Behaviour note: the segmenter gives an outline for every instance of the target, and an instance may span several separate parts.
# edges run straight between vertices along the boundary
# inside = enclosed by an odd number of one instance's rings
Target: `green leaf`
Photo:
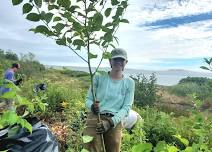
[[[111,0],[111,3],[113,6],[119,4],[119,1],[117,0]]]
[[[112,44],[108,44],[113,47],[113,49],[117,48]]]
[[[58,45],[62,45],[66,46],[66,39],[64,38],[60,39],[57,39],[56,42]]]
[[[88,143],[92,141],[93,139],[93,137],[92,136],[84,135],[86,136],[82,136],[83,140],[83,143]]]
[[[55,17],[53,20],[53,22],[56,22],[62,20],[61,17]]]
[[[101,45],[104,47],[105,47],[105,46],[107,42],[108,41],[103,41]]]
[[[78,15],[84,17],[82,18],[86,18],[86,15],[80,12],[78,12]]]
[[[68,43],[72,43],[72,39],[71,38],[67,38]]]
[[[32,125],[28,122],[27,121],[27,120],[21,118],[19,122],[20,122],[21,126],[27,129],[28,129],[29,132],[32,133]]]
[[[17,116],[15,112],[13,111],[7,111],[5,112],[4,112],[1,118],[2,119],[4,123],[11,124],[12,124],[17,121]]]
[[[52,13],[46,13],[44,16],[45,21],[48,23],[51,21],[54,14]]]
[[[110,42],[114,39],[113,38],[112,33],[108,32],[106,34],[105,32],[104,39],[105,41]]]
[[[88,55],[89,59],[97,58],[97,55],[93,54],[89,52]]]
[[[121,4],[124,8],[127,8],[128,4],[127,5],[127,1],[122,1]]]
[[[27,15],[26,18],[27,19],[31,21],[38,22],[40,19],[40,15],[35,13],[31,13]]]
[[[75,22],[75,19],[72,18],[72,14],[69,12],[65,12],[63,16],[63,17],[67,18],[69,22]]]
[[[111,57],[111,53],[109,52],[104,52],[103,54],[103,58],[106,59],[110,59]]]
[[[98,13],[95,13],[93,20],[94,27],[95,26],[101,26],[103,21],[103,15],[101,13],[97,12]]]
[[[48,5],[48,10],[58,9],[59,7],[56,5]]]
[[[102,31],[107,32],[112,32],[112,30],[105,26],[102,26]]]
[[[35,108],[34,110],[34,104],[28,100],[27,99],[27,98],[22,97],[18,95],[17,94],[18,103],[20,106],[23,105],[27,106],[27,108],[28,108],[30,112],[34,112]]]
[[[15,5],[17,5],[23,2],[23,0],[12,0],[12,4]]]
[[[41,11],[40,16],[40,20],[45,20],[45,14],[47,14],[43,11]]]
[[[92,11],[97,11],[94,6],[95,3],[90,3],[87,9],[86,10],[87,13],[94,12]]]
[[[81,8],[80,7],[76,5],[72,5],[68,10],[72,13],[74,13],[77,8]]]
[[[4,80],[8,83],[3,86],[6,88],[10,88],[15,91],[20,91],[20,88],[16,86],[13,82],[9,80]]]
[[[152,149],[152,144],[150,143],[140,143],[140,144],[133,146],[132,151],[133,152],[150,152]]]
[[[81,151],[82,152],[89,152],[89,151],[83,148]]]
[[[175,137],[181,141],[185,146],[188,146],[189,142],[187,139],[181,137],[181,135],[174,135],[174,137]]]
[[[42,6],[42,0],[34,0],[34,1],[37,7],[38,6],[40,9]]]
[[[108,23],[107,23],[103,26],[108,27],[112,26],[114,25],[110,22]]]
[[[204,58],[204,61],[208,64],[210,64],[210,61],[206,58]]]
[[[187,148],[183,151],[186,152],[193,152],[193,151],[192,147],[188,146],[190,147],[185,147]]]
[[[16,92],[12,90],[10,91],[9,91],[5,93],[0,97],[2,98],[11,99],[16,97]]]
[[[210,70],[208,67],[202,66],[199,68],[206,70]]]
[[[65,25],[61,23],[57,23],[57,25],[53,27],[59,34],[61,31],[65,26]]]
[[[59,5],[67,9],[69,9],[70,5],[71,5],[71,1],[69,0],[58,0],[57,3]]]
[[[116,13],[116,15],[114,16],[118,17],[122,15],[124,10],[124,8],[122,7],[118,7]]]
[[[82,25],[81,27],[80,23],[76,22],[73,23],[73,27],[76,31],[80,32],[82,29]]]
[[[179,150],[177,147],[173,146],[168,146],[167,150],[168,148],[168,152],[178,152]]]
[[[209,60],[210,64],[212,64],[212,56]]]
[[[38,107],[43,111],[45,111],[46,107],[45,104],[40,101],[39,103],[38,101]]]
[[[44,25],[40,25],[38,26],[34,29],[30,29],[29,31],[33,31],[35,33],[39,33],[43,34],[47,36],[52,36],[56,35],[45,26]]]
[[[154,149],[154,152],[165,152],[167,148],[167,143],[166,145],[165,141],[159,141]]]
[[[74,45],[84,46],[85,44],[83,40],[79,39],[75,39],[73,42],[73,46]]]
[[[126,19],[121,19],[120,22],[127,23],[128,23],[130,22]]]
[[[110,16],[112,8],[107,8],[105,11],[105,15],[106,17]]]
[[[31,4],[27,3],[26,3],[23,5],[23,9],[22,7],[23,14],[29,13],[31,11],[33,7]]]

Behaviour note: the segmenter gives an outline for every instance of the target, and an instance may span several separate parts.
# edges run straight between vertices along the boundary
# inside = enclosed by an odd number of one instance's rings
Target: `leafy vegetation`
[[[86,109],[84,102],[85,97],[89,84],[89,77],[83,72],[77,72],[64,68],[60,70],[50,69],[46,69],[42,72],[43,78],[35,77],[27,78],[25,79],[18,92],[14,93],[15,97],[19,96],[15,105],[18,107],[24,106],[30,115],[31,116],[36,116],[45,122],[56,136],[60,144],[60,150],[68,152],[79,151],[83,150],[83,142],[87,142],[87,138],[82,136],[82,132],[85,126]],[[190,110],[187,116],[174,116],[175,110],[173,109],[173,113],[166,113],[159,110],[155,104],[155,103],[159,104],[163,102],[163,98],[157,95],[160,91],[161,87],[155,85],[156,78],[153,75],[152,78],[142,82],[142,77],[134,77],[137,86],[136,89],[136,99],[139,99],[139,95],[146,101],[152,99],[153,104],[147,104],[144,107],[137,104],[137,102],[133,108],[141,115],[143,121],[136,124],[130,135],[125,129],[123,132],[122,152],[138,151],[140,152],[149,151],[159,152],[163,151],[172,152],[178,151],[187,152],[191,151],[208,152],[211,150],[212,146],[212,126],[211,128],[212,117],[210,111],[200,112],[198,107],[201,107],[202,103],[195,95],[191,98],[198,106]],[[2,120],[10,120],[6,123],[1,123],[2,126],[8,125],[16,123],[22,125],[30,130],[30,126],[25,119],[17,114],[15,110],[5,112]],[[46,91],[41,91],[37,93],[33,92],[34,85],[44,82],[47,86]],[[29,102],[20,103],[18,99],[25,99]],[[154,91],[146,91],[146,95],[141,93],[149,89]],[[194,81],[190,82],[185,82],[185,84],[193,84]],[[37,106],[39,102],[43,106]],[[156,96],[153,98],[150,96],[152,95]],[[9,61],[5,59],[4,62]],[[147,107],[150,105],[151,108]],[[145,86],[140,86],[142,84]]]
[[[135,82],[135,95],[134,100],[135,105],[140,106],[138,107],[143,107],[149,105],[147,106],[152,106],[159,100],[159,96],[157,95],[158,87],[156,84],[156,78],[154,74],[152,74],[149,78],[149,79],[147,78],[143,75],[132,76],[132,77]]]
[[[115,35],[120,23],[128,23],[128,20],[123,18],[123,14],[128,5],[127,0],[112,0],[106,5],[107,0],[95,1],[78,0],[74,1],[68,0],[29,0],[28,2],[24,1],[23,10],[23,14],[27,17],[25,19],[42,24],[30,30],[31,31],[42,34],[55,40],[56,44],[68,47],[71,50],[84,61],[88,64],[90,78],[87,77],[87,73],[74,71],[65,69],[61,70],[45,69],[43,65],[34,60],[33,54],[24,55],[19,59],[17,55],[11,52],[0,51],[0,56],[1,72],[10,66],[12,62],[16,61],[20,62],[23,68],[20,73],[25,75],[26,78],[20,89],[9,82],[9,84],[12,90],[0,97],[2,98],[9,98],[15,100],[15,110],[5,110],[1,116],[0,129],[6,125],[20,124],[21,126],[27,128],[31,133],[32,129],[31,126],[23,117],[18,115],[17,110],[19,106],[24,106],[24,113],[28,111],[28,114],[37,116],[48,124],[60,143],[60,147],[61,151],[73,152],[78,151],[85,151],[82,145],[93,138],[82,136],[82,131],[84,127],[84,114],[86,113],[84,105],[84,99],[88,85],[82,85],[90,80],[91,86],[94,75],[97,71],[103,59],[111,58],[107,47],[114,47],[113,41],[118,39]],[[192,109],[188,116],[175,117],[172,113],[168,114],[158,110],[155,104],[162,102],[157,94],[159,89],[156,85],[156,77],[153,75],[148,79],[144,76],[139,75],[132,78],[136,81],[135,104],[135,108],[140,114],[144,120],[136,125],[131,134],[125,131],[123,136],[122,151],[143,152],[148,152],[152,151],[159,152],[175,152],[179,151],[184,152],[200,152],[212,150],[211,139],[212,136],[211,113],[201,113],[198,108],[200,107],[201,100],[205,100],[210,96],[211,88],[210,80],[195,79],[191,78],[183,80],[177,85],[170,89],[172,93],[181,96],[193,95],[194,103],[199,105]],[[101,54],[101,58],[96,71],[91,72],[91,60],[97,58],[97,53],[90,48],[96,45],[100,48]],[[45,91],[34,94],[33,90],[35,83],[45,82],[49,88]],[[204,59],[209,67],[201,67],[204,69],[211,70],[211,59]],[[87,59],[81,56],[79,50],[87,50]],[[13,5],[23,4],[23,0],[12,0]],[[1,86],[5,84],[1,77]]]
[[[169,88],[170,92],[180,96],[187,96],[191,94],[195,93],[197,97],[201,100],[205,101],[207,100],[211,100],[212,98],[211,94],[212,90],[212,80],[208,78],[196,77],[186,77],[188,78],[181,79],[178,84]]]

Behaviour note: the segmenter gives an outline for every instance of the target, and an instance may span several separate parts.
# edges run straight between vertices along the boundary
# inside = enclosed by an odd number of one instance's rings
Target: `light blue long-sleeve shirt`
[[[103,75],[96,75],[94,78],[94,89],[96,93],[96,97],[97,101],[100,101],[100,113],[110,113],[114,115],[112,118],[115,127],[125,116],[127,116],[130,110],[133,103],[135,86],[134,80],[128,77],[123,77],[122,79],[118,80],[114,80],[107,74]],[[86,98],[86,105],[89,110],[91,109],[91,105],[93,104],[93,99],[91,91],[91,87],[88,92],[88,94]]]

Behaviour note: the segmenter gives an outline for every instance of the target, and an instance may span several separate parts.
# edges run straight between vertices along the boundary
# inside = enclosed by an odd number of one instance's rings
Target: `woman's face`
[[[127,62],[128,61],[122,58],[114,58],[110,60],[110,64],[112,69],[116,71],[123,71],[124,68]]]

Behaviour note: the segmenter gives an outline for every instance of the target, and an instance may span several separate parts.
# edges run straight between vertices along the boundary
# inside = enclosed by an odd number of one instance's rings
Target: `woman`
[[[101,138],[100,134],[103,134],[106,152],[120,152],[122,127],[121,120],[128,115],[132,105],[134,97],[134,91],[135,85],[133,80],[128,77],[124,77],[123,73],[125,66],[128,62],[127,58],[127,54],[125,50],[121,49],[115,49],[111,52],[112,58],[109,60],[112,70],[105,75],[96,75],[94,78],[94,89],[96,96],[97,101],[94,102],[92,96],[91,89],[89,89],[88,94],[86,100],[86,106],[90,112],[87,117],[86,126],[83,135],[93,136],[93,140],[90,142],[85,144],[84,148],[92,152],[102,152],[102,145]],[[101,119],[102,121],[98,124],[98,113],[100,113]]]

